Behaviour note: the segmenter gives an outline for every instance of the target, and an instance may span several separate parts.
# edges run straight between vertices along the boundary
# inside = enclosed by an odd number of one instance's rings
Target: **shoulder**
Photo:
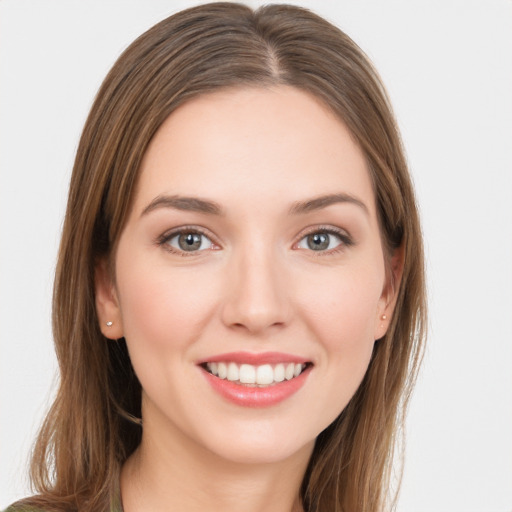
[[[33,504],[30,503],[16,502],[0,512],[77,512],[75,508],[69,508],[65,506],[57,506],[49,504],[45,505]],[[107,509],[111,512],[122,512],[123,510],[119,500],[115,500],[109,508]]]
[[[10,506],[1,512],[45,512],[43,509],[32,506],[26,505],[12,505]]]
[[[14,503],[8,507],[4,510],[0,511],[1,512],[54,512],[56,509],[52,507],[45,507],[28,503],[24,503],[23,500],[22,501]]]

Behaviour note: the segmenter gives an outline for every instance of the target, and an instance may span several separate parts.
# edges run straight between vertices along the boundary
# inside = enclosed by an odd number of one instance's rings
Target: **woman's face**
[[[157,440],[160,447],[177,443],[199,453],[210,453],[237,462],[271,462],[311,451],[316,436],[338,416],[354,394],[367,369],[375,341],[384,334],[391,311],[391,288],[387,282],[373,190],[363,154],[343,124],[313,97],[292,87],[248,88],[221,91],[194,99],[174,112],[160,128],[145,154],[134,202],[115,255],[116,280],[112,287],[103,273],[97,284],[97,299],[104,332],[110,338],[125,337],[132,362],[143,389],[144,435]],[[107,320],[115,321],[112,327],[104,326]]]

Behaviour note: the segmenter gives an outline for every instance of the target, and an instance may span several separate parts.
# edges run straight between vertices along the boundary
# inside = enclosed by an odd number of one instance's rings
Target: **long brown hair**
[[[386,504],[393,451],[421,356],[425,322],[425,293],[422,240],[414,194],[397,127],[385,92],[377,74],[360,48],[345,33],[306,9],[285,5],[268,5],[254,11],[244,5],[228,2],[194,7],[167,18],[139,37],[119,58],[101,86],[83,130],[73,170],[55,280],[53,303],[53,328],[60,373],[60,388],[36,441],[31,468],[32,483],[38,495],[23,502],[51,510],[106,511],[113,507],[121,465],[140,443],[141,388],[131,366],[124,341],[110,342],[100,332],[95,307],[94,276],[97,262],[112,255],[130,209],[142,157],[160,124],[180,105],[197,96],[225,87],[291,85],[322,100],[346,125],[364,152],[374,187],[383,242],[389,252],[399,248],[404,254],[404,266],[395,311],[387,334],[376,343],[367,374],[353,398],[334,423],[319,435],[300,491],[304,509],[309,512],[377,512]]]

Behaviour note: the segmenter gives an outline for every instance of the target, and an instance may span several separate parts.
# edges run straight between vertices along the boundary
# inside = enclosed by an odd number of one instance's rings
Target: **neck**
[[[127,461],[123,467],[121,475],[121,492],[124,512],[156,512],[172,510],[185,510],[189,512],[219,511],[226,512],[302,512],[299,496],[299,490],[314,444],[308,445],[284,460],[261,463],[244,463],[228,460],[194,443],[188,438],[179,435],[155,436],[151,425],[145,424],[141,445]]]

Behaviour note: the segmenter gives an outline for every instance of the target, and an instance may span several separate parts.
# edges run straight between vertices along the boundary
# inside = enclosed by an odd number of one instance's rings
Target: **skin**
[[[300,509],[298,490],[317,435],[337,417],[353,396],[367,369],[375,341],[384,335],[395,301],[380,237],[373,190],[364,156],[343,123],[313,97],[292,87],[246,88],[218,92],[196,98],[176,110],[159,129],[145,155],[133,205],[115,253],[115,281],[108,275],[106,262],[97,268],[97,304],[102,331],[112,340],[125,336],[132,362],[143,389],[143,441],[122,469],[121,486],[124,511],[198,510],[281,512]],[[313,363],[304,385],[294,395],[271,407],[253,408],[230,403],[212,389],[197,363],[215,355],[241,351],[256,353],[271,351],[297,355]],[[185,210],[157,199],[165,196],[191,197],[216,203],[222,213]],[[199,250],[183,253],[172,230],[181,227],[206,233]],[[328,236],[329,248],[315,251],[308,244],[308,234],[336,231]],[[309,201],[335,193],[343,200],[321,205]]]

